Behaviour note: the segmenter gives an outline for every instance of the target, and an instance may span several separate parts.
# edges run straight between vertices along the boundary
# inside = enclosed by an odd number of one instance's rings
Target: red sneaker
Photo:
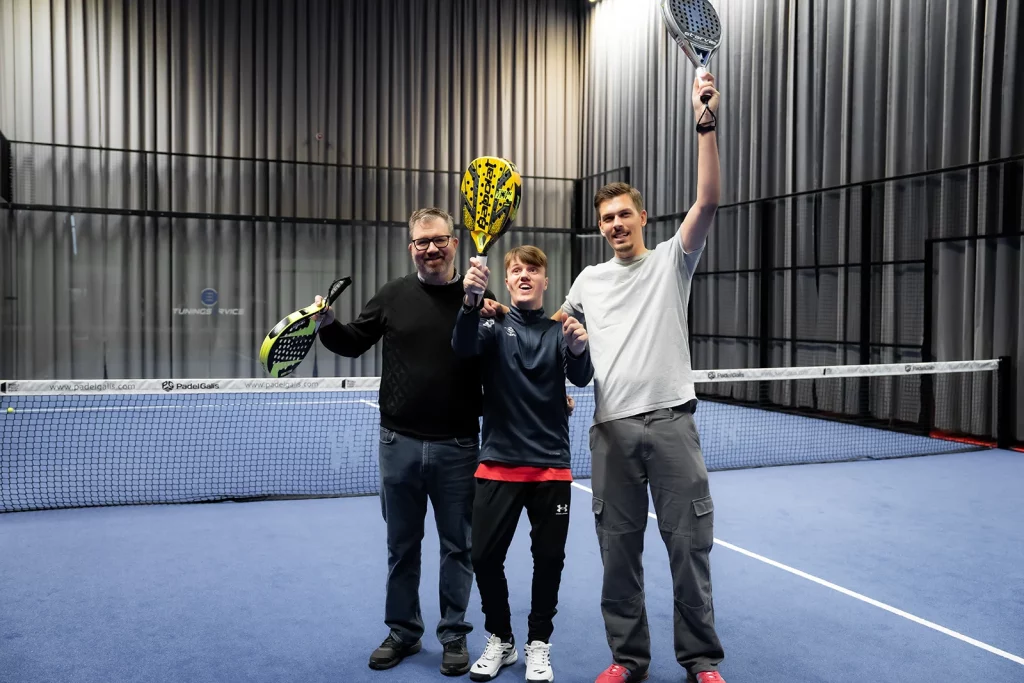
[[[638,675],[633,674],[626,668],[618,664],[612,664],[596,678],[595,683],[636,683],[648,679],[648,672]]]
[[[726,683],[722,677],[717,671],[706,671],[697,673],[694,678],[690,679],[699,683]]]

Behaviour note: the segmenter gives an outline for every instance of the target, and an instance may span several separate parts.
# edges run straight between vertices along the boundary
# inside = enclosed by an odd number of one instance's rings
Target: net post
[[[799,226],[799,199],[790,199],[789,223],[790,237],[789,266],[785,268],[789,277],[789,296],[790,314],[789,337],[789,356],[787,365],[792,367],[797,365],[798,314],[798,271],[796,267],[798,260],[798,241],[797,237]]]
[[[1014,364],[1011,356],[1000,356],[999,361],[999,369],[997,374],[998,392],[997,399],[999,403],[997,415],[996,435],[997,447],[1001,449],[1010,449],[1015,441],[1014,416],[1016,412],[1016,384],[1014,380]]]
[[[935,362],[932,337],[933,316],[934,256],[935,242],[931,239],[925,239],[923,314],[923,331],[922,335],[921,360],[928,363]],[[934,385],[932,376],[924,373],[921,377],[921,412],[919,418],[919,424],[923,429],[930,430],[934,423]]]
[[[763,368],[772,367],[771,342],[774,322],[773,309],[774,298],[773,277],[773,259],[775,238],[773,209],[775,204],[773,200],[758,202],[760,217],[760,259],[759,268],[760,286],[759,319],[759,366]],[[769,383],[763,379],[759,384],[758,395],[763,398],[768,396]]]
[[[861,206],[861,276],[859,298],[860,317],[859,334],[859,361],[861,365],[867,365],[871,363],[872,299],[871,281],[873,276],[872,265],[872,237],[873,218],[872,185],[868,184],[862,187]],[[862,379],[858,384],[858,408],[861,415],[866,418],[870,413],[870,382]]]

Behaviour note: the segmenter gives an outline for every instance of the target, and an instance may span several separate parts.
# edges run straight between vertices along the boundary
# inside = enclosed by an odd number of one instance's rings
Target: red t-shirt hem
[[[572,474],[570,469],[564,468],[548,468],[528,466],[518,466],[489,462],[483,462],[478,465],[475,475],[477,478],[489,480],[525,483],[530,482],[557,481],[572,481]]]

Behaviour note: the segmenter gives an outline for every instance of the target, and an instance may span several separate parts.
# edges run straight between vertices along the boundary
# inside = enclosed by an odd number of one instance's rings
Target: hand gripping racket
[[[698,77],[702,79],[707,72],[707,67],[714,55],[719,49],[721,41],[721,23],[717,12],[708,0],[661,0],[661,8],[664,21],[670,35],[681,48],[696,69]],[[702,94],[702,102],[706,105],[711,96]]]
[[[522,180],[515,164],[503,158],[486,156],[474,159],[464,174],[461,186],[461,201],[463,222],[470,231],[481,264],[486,265],[488,251],[503,233],[509,229],[518,212],[522,194]]]
[[[352,277],[344,277],[333,282],[329,289],[327,297],[318,303],[300,309],[287,316],[274,326],[263,342],[260,350],[259,359],[264,369],[270,376],[278,378],[290,375],[301,362],[315,343],[321,320],[314,320],[315,316],[331,305],[352,282]]]

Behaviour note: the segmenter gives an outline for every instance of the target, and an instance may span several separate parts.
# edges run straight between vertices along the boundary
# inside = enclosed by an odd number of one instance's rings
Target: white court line
[[[944,634],[1024,666],[1024,658],[1015,655],[909,613],[830,582],[802,571],[752,552],[730,543],[715,538],[714,543],[774,567],[879,608],[923,626]],[[573,481],[573,486],[593,495],[593,490]],[[656,515],[652,512],[648,512],[649,517],[656,520]]]

